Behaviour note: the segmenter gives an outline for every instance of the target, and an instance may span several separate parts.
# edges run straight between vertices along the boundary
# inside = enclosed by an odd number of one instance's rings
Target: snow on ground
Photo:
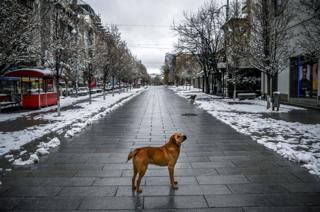
[[[21,146],[36,139],[44,136],[52,132],[57,132],[67,137],[72,137],[94,121],[104,116],[117,108],[137,95],[142,92],[146,88],[134,89],[127,92],[120,93],[113,96],[110,94],[106,96],[106,100],[103,100],[102,95],[92,99],[92,104],[85,102],[76,104],[77,107],[63,111],[61,111],[61,116],[58,117],[56,112],[50,112],[37,115],[39,119],[48,120],[50,121],[46,124],[30,127],[20,131],[10,132],[0,132],[0,155],[3,155],[7,153],[11,150],[15,150],[20,149]],[[37,156],[45,153],[54,145],[59,145],[51,140],[48,144],[40,143],[38,151],[31,155],[29,162],[27,162],[17,159],[13,163],[17,165],[25,165],[25,164],[37,162]],[[62,103],[64,105],[72,104],[70,100]],[[15,115],[9,115],[11,119]],[[47,108],[41,110],[49,110]],[[40,111],[32,111],[34,113]],[[9,120],[7,119],[3,118],[3,120]]]
[[[19,117],[27,116],[32,114],[35,113],[40,113],[49,111],[57,109],[56,108],[55,104],[54,106],[45,107],[35,111],[34,110],[26,112],[17,112],[9,114],[0,114],[0,122],[14,120]],[[67,96],[69,97],[60,96],[60,100],[61,108],[68,106],[73,105],[77,102],[83,100],[88,99],[88,95],[84,96],[75,97]],[[93,98],[97,96],[102,95],[98,93],[96,94],[92,94],[92,96]]]
[[[308,169],[311,174],[320,175],[320,124],[304,124],[297,122],[289,122],[268,117],[268,114],[275,113],[287,113],[293,110],[304,110],[304,109],[287,105],[281,104],[279,111],[266,110],[266,101],[257,99],[255,100],[242,100],[222,99],[221,97],[209,95],[203,93],[197,89],[191,88],[189,91],[182,87],[169,87],[179,95],[185,98],[188,98],[192,95],[197,95],[195,102],[196,105],[205,110],[214,117],[227,124],[239,132],[251,136],[253,140],[278,153],[285,158],[302,164],[302,166]]]

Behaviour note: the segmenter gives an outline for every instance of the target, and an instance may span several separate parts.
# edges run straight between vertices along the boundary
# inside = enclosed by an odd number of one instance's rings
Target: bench
[[[17,106],[19,103],[11,101],[2,101],[4,102],[0,102],[0,113],[2,109],[14,106]]]
[[[250,99],[255,99],[256,97],[256,93],[238,93],[238,95],[237,95],[239,100]]]

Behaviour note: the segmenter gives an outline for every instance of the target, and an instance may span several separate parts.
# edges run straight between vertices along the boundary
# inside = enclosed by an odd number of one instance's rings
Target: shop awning
[[[11,71],[5,74],[4,76],[7,77],[31,77],[48,78],[53,78],[54,76],[52,71],[51,70],[33,69],[20,69],[12,71]]]

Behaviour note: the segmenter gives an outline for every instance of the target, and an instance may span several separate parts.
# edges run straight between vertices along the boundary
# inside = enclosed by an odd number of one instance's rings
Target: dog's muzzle
[[[183,135],[182,139],[183,137],[183,141],[185,141],[187,138],[187,136]]]

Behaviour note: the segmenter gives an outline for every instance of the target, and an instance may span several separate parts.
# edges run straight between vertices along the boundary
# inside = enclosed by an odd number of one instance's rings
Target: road
[[[320,178],[311,175],[297,164],[289,162],[271,151],[258,144],[247,136],[240,134],[234,130],[164,87],[150,87],[149,89],[85,130],[74,138],[64,140],[61,146],[46,157],[41,158],[40,163],[29,167],[16,169],[6,176],[1,177],[2,184],[0,188],[0,210],[38,211],[53,210],[119,210],[161,209],[167,212],[169,208],[184,211],[242,211],[320,211]],[[136,147],[162,145],[175,130],[182,132],[189,137],[183,144],[175,172],[179,185],[179,190],[170,189],[167,168],[163,167],[150,166],[142,182],[143,193],[138,195],[131,190],[132,163],[126,161],[128,152]]]

